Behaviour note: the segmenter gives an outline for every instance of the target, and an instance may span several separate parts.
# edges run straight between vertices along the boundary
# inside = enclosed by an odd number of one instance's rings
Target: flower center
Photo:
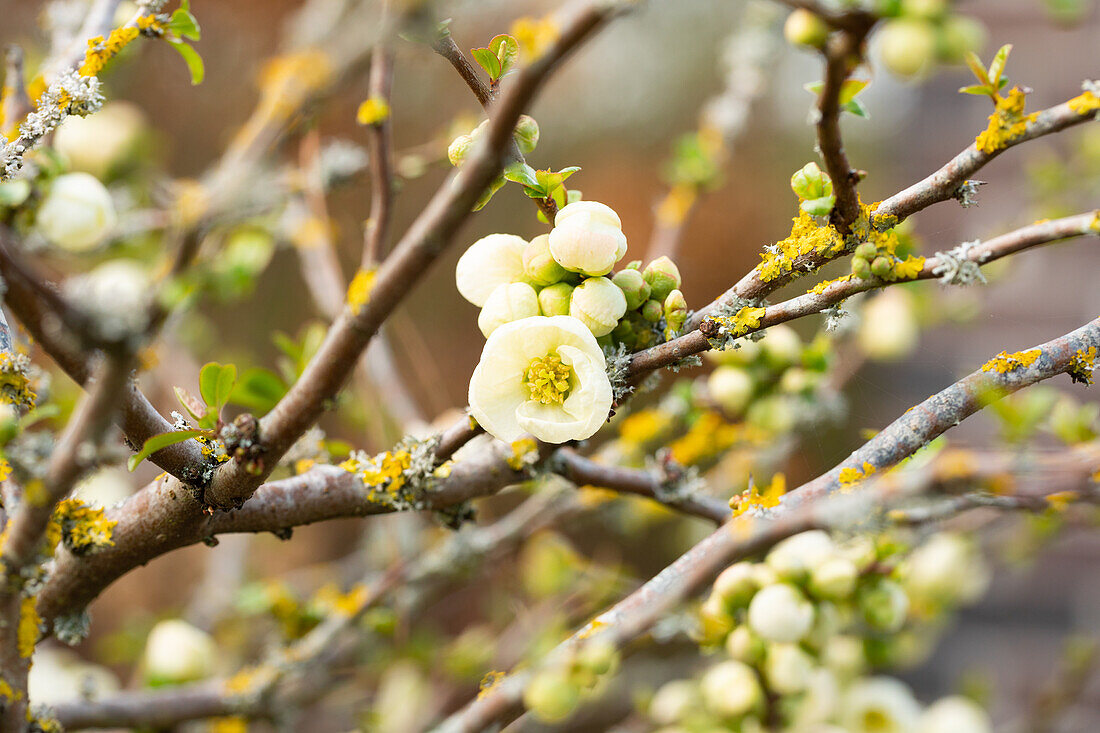
[[[531,399],[542,404],[562,404],[571,387],[570,379],[573,370],[570,366],[563,364],[560,358],[554,354],[548,354],[544,357],[533,359],[525,372],[525,382],[528,388]]]

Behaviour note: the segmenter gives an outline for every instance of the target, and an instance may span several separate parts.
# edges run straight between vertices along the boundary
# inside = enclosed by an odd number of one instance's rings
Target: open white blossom
[[[874,677],[859,681],[852,685],[845,694],[841,706],[841,724],[852,733],[910,733],[914,731],[921,713],[920,706],[907,686],[898,680],[887,677]]]
[[[498,286],[489,297],[478,317],[478,326],[486,338],[498,327],[509,322],[540,315],[539,302],[535,291],[529,284],[516,282]]]
[[[555,216],[555,226],[549,236],[549,247],[554,260],[566,269],[589,276],[606,275],[625,254],[627,249],[627,240],[621,229],[621,220],[611,208],[601,203],[589,201],[578,201],[563,207]]]
[[[116,225],[117,217],[110,194],[100,181],[88,173],[79,172],[62,175],[55,179],[36,216],[36,227],[51,243],[62,249],[72,252],[84,252],[98,247]]]
[[[491,294],[501,285],[524,280],[523,250],[528,243],[519,236],[507,234],[491,234],[473,243],[460,258],[456,266],[456,285],[460,293],[466,300],[479,307],[483,307]]]
[[[558,444],[591,437],[606,420],[612,404],[612,391],[603,354],[590,330],[577,319],[567,316],[537,316],[503,324],[488,337],[481,359],[472,376],[468,396],[471,414],[486,431],[499,439],[510,442],[529,432],[542,441]]]

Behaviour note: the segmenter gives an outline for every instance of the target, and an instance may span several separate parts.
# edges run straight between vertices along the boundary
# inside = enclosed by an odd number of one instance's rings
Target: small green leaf
[[[538,187],[539,183],[535,169],[525,163],[517,161],[506,166],[503,173],[506,180],[522,184],[526,187]]]
[[[229,400],[237,380],[237,367],[233,364],[228,364],[223,367],[218,377],[218,381],[216,385],[215,403],[211,406],[221,409]]]
[[[189,7],[189,3],[183,2],[180,7],[173,12],[169,21],[165,28],[168,32],[180,37],[195,41],[201,40],[201,29],[194,15],[190,13]]]
[[[999,49],[990,66],[988,75],[993,84],[999,88],[1002,75],[1009,55],[1012,49],[1012,44],[1006,44]]]
[[[514,70],[514,67],[518,59],[519,47],[517,40],[513,37],[506,34],[494,36],[488,44],[488,48],[498,59],[500,70],[499,76],[503,76]]]
[[[230,398],[230,402],[261,414],[269,412],[285,394],[288,388],[285,382],[273,371],[261,368],[250,368],[243,372]]]
[[[853,99],[841,105],[842,111],[848,112],[856,116],[866,119],[870,117],[869,113],[861,101],[857,99]]]
[[[199,378],[200,388],[200,394],[208,407],[218,412],[225,405],[230,396],[237,377],[237,368],[234,364],[222,365],[216,362],[210,362],[202,367]]]
[[[985,67],[980,58],[972,51],[968,51],[965,58],[967,64],[978,80],[985,86],[992,86]]]
[[[488,49],[484,48],[476,48],[471,50],[471,54],[475,60],[486,72],[491,80],[495,80],[499,78],[501,74],[501,66],[500,62],[494,53]]]
[[[191,76],[192,85],[202,84],[205,74],[204,64],[200,55],[189,45],[185,41],[166,38],[171,45],[183,58],[187,66]]]
[[[127,464],[129,471],[133,472],[141,462],[151,455],[164,448],[208,433],[208,431],[200,430],[185,430],[158,434],[149,438],[138,453],[130,457]]]
[[[982,85],[973,85],[959,88],[959,93],[974,95],[979,95],[992,96],[993,92],[989,87]]]
[[[569,191],[563,186],[557,186],[551,194],[552,198],[557,206],[561,208],[567,205]]]
[[[857,95],[869,86],[871,82],[867,80],[848,79],[843,82],[838,97],[838,101],[841,106],[845,105],[855,99]]]
[[[200,400],[183,388],[177,386],[173,388],[178,401],[193,419],[200,420],[207,412],[207,406],[200,401]]]
[[[835,204],[835,196],[827,196],[802,202],[800,208],[807,213],[813,216],[827,216],[831,211]]]

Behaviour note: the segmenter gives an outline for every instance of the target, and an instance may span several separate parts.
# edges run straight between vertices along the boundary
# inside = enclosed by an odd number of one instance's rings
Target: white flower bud
[[[858,340],[861,347],[870,358],[882,361],[894,361],[904,358],[916,348],[919,337],[919,326],[912,297],[908,292],[898,289],[889,289],[868,300],[864,308],[858,334]]]
[[[609,279],[602,277],[589,277],[572,291],[571,295],[569,315],[580,320],[589,328],[596,337],[607,335],[612,331],[626,312],[626,300],[622,291]]]
[[[800,640],[810,631],[814,618],[814,608],[797,589],[785,583],[778,583],[764,588],[754,596],[749,606],[748,619],[750,628],[766,640],[780,642],[795,642]]]
[[[765,676],[770,688],[781,695],[792,695],[803,691],[808,685],[813,668],[813,659],[796,644],[786,643],[768,645],[764,669]]]
[[[798,704],[794,717],[795,729],[821,733],[829,729],[820,726],[835,715],[840,694],[839,684],[835,674],[826,668],[816,668],[809,674],[804,695]]]
[[[483,307],[491,294],[498,286],[524,280],[523,252],[528,242],[517,236],[506,234],[491,234],[473,243],[460,258],[456,266],[456,284],[460,293],[466,300],[479,307]]]
[[[847,635],[835,635],[827,640],[822,653],[822,662],[839,676],[847,678],[854,677],[862,672],[866,665],[866,657],[862,640],[858,637]]]
[[[739,562],[727,568],[717,577],[713,586],[713,593],[717,596],[731,609],[739,608],[747,605],[753,595],[758,589],[752,563],[746,562]]]
[[[664,725],[672,725],[698,710],[702,703],[698,689],[694,682],[686,680],[674,680],[665,684],[657,690],[649,705],[649,716],[654,722]]]
[[[835,553],[835,546],[828,534],[821,530],[811,530],[788,538],[775,545],[766,557],[766,562],[781,578],[798,580],[806,577],[813,568],[831,558]]]
[[[597,276],[609,273],[613,267],[625,254],[627,247],[627,240],[621,229],[621,222],[615,211],[603,204],[590,201],[579,201],[565,206],[556,214],[554,227],[549,236],[550,250],[555,260],[565,269],[589,276]]]
[[[145,674],[152,684],[177,684],[207,678],[214,673],[217,652],[215,642],[209,634],[181,620],[174,619],[160,622],[152,629],[147,640],[143,658]]]
[[[764,657],[766,650],[766,646],[763,640],[758,636],[746,625],[742,624],[731,631],[727,637],[725,646],[727,653],[734,659],[752,665],[759,663]]]
[[[993,727],[988,714],[980,705],[965,697],[959,696],[950,696],[941,699],[931,705],[921,716],[916,733],[990,733]]]
[[[746,664],[736,661],[726,661],[709,668],[700,680],[703,699],[707,709],[717,715],[733,717],[742,715],[751,711],[762,699],[762,692],[755,671]]]
[[[544,316],[568,316],[571,298],[574,287],[567,283],[561,282],[541,289],[538,293],[538,299],[540,310]]]
[[[711,350],[704,352],[704,357],[717,364],[724,364],[734,366],[746,366],[754,362],[760,355],[762,350],[759,342],[750,340],[746,338],[736,339],[731,346],[722,350]]]
[[[838,546],[837,551],[839,555],[848,559],[854,564],[859,572],[866,570],[877,561],[877,550],[874,539],[865,534],[851,536]]]
[[[87,252],[99,246],[115,227],[117,218],[113,202],[108,191],[100,181],[88,173],[79,172],[62,175],[54,180],[36,215],[36,227],[46,239],[56,246],[70,252]]]
[[[98,331],[103,338],[121,338],[140,332],[147,325],[152,296],[151,280],[143,266],[135,260],[119,259],[108,261],[85,274],[74,276],[65,282],[64,289],[67,296],[79,307],[94,318]]]
[[[540,670],[528,684],[523,693],[523,704],[540,720],[546,722],[560,722],[571,716],[580,701],[580,689],[568,676],[566,670],[555,668]]]
[[[880,578],[875,582],[861,588],[859,595],[859,604],[864,620],[875,629],[890,633],[900,630],[906,621],[909,605],[908,595],[898,583],[886,578]]]
[[[85,117],[69,116],[61,124],[55,133],[53,147],[68,159],[73,170],[86,172],[98,177],[104,176],[133,149],[143,126],[143,116],[140,108],[126,102],[108,102],[96,113]]]
[[[916,596],[938,603],[950,604],[974,601],[984,593],[989,581],[989,571],[981,555],[968,540],[957,534],[942,532],[934,535],[925,543],[912,552],[906,565],[905,587]]]
[[[883,731],[896,731],[900,733],[910,733],[914,729],[920,714],[920,706],[904,683],[890,677],[873,677],[856,682],[847,691],[842,699],[840,721],[841,725],[851,733],[879,733]]]
[[[778,370],[794,365],[800,361],[802,349],[802,340],[794,329],[784,324],[779,324],[766,329],[764,338],[760,343],[765,361],[772,368]]]
[[[478,317],[478,326],[486,338],[500,326],[513,321],[540,315],[540,311],[536,292],[530,285],[520,282],[516,282],[498,286],[488,298]]]
[[[810,578],[810,590],[817,597],[833,600],[841,600],[848,597],[854,589],[858,575],[858,571],[855,565],[848,559],[840,556],[835,556],[818,565],[812,570]]]
[[[94,698],[103,697],[120,690],[120,684],[116,676],[107,668],[82,662],[75,654],[66,650],[41,647],[35,650],[27,682],[29,699],[33,705],[56,705],[69,702],[83,702],[89,694]]]
[[[740,415],[747,406],[753,394],[754,386],[752,378],[746,370],[737,367],[727,366],[720,366],[712,372],[707,381],[707,388],[710,395],[723,409],[732,415]]]

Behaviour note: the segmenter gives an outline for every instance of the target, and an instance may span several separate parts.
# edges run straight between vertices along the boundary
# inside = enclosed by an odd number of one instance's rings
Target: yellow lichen
[[[538,459],[538,446],[535,440],[531,438],[522,438],[511,443],[511,453],[506,459],[507,465],[515,471],[521,471],[527,466],[533,465]]]
[[[32,655],[40,633],[41,617],[36,610],[36,596],[24,596],[21,601],[17,632],[17,640],[18,652],[22,658],[28,658]]]
[[[379,97],[370,97],[361,103],[357,111],[356,119],[359,125],[377,125],[385,121],[390,115],[390,106],[385,98]]]
[[[851,486],[865,479],[875,473],[876,467],[869,462],[864,461],[861,468],[851,467],[846,467],[841,469],[838,476],[838,480],[841,485],[846,487]]]
[[[819,283],[812,288],[808,293],[820,295],[822,294],[832,285],[850,281],[856,277],[854,274],[848,274],[832,280],[826,280]]]
[[[650,408],[637,411],[622,419],[619,425],[619,432],[622,440],[635,446],[645,446],[662,438],[672,427],[672,419],[657,409]]]
[[[975,143],[979,151],[990,154],[1002,149],[1025,133],[1028,124],[1037,118],[1037,112],[1025,115],[1026,93],[1018,87],[1013,87],[1006,97],[997,96],[994,113],[990,115],[987,129],[977,136]]]
[[[98,75],[109,60],[119,53],[123,48],[138,36],[140,32],[138,28],[133,26],[125,26],[111,31],[105,40],[101,35],[89,40],[84,59],[78,71],[81,76],[90,77]]]
[[[231,695],[243,696],[248,694],[251,690],[266,678],[269,674],[266,668],[261,666],[252,666],[243,668],[224,682],[224,689]]]
[[[587,625],[577,632],[576,639],[581,640],[586,640],[607,627],[608,623],[600,618],[596,618],[589,622]]]
[[[247,733],[248,727],[248,722],[246,718],[238,716],[233,716],[229,717],[222,717],[211,720],[209,726],[209,733]]]
[[[112,532],[118,521],[107,518],[102,508],[88,506],[77,499],[67,499],[58,504],[51,521],[56,524],[60,535],[69,549],[78,554],[93,548],[113,546]]]
[[[369,501],[380,501],[388,503],[397,497],[406,484],[406,472],[411,463],[411,455],[405,450],[384,451],[370,458],[361,452],[357,452],[340,464],[340,467],[358,476],[368,490],[367,497]]]
[[[1039,349],[1033,349],[1025,351],[1012,353],[1001,352],[983,365],[981,371],[988,372],[1006,373],[1016,369],[1029,366],[1039,358],[1043,352]]]
[[[768,248],[766,252],[761,254],[762,262],[756,266],[756,271],[761,281],[768,282],[779,278],[791,272],[798,258],[812,253],[822,255],[838,255],[844,248],[844,239],[831,225],[818,226],[811,215],[802,212],[794,219],[790,235]]]
[[[686,433],[669,445],[673,460],[684,466],[693,466],[720,456],[736,443],[743,441],[751,442],[755,436],[754,432],[742,425],[728,422],[717,412],[709,411],[704,413],[693,422]]]
[[[925,257],[910,256],[903,260],[895,263],[892,272],[896,280],[904,280],[915,279],[922,272],[925,262]]]
[[[26,354],[19,353],[1,352],[0,357],[0,400],[17,407],[29,410],[34,407],[37,395],[31,387],[28,372],[30,361]]]
[[[21,699],[23,693],[15,691],[9,682],[0,676],[0,701],[5,702],[11,702]]]
[[[1072,381],[1082,383],[1088,385],[1093,383],[1093,373],[1095,369],[1095,362],[1097,354],[1097,347],[1094,346],[1077,350],[1071,361],[1070,368],[1066,371],[1071,377]]]
[[[359,315],[365,305],[369,302],[375,279],[376,273],[375,269],[360,269],[353,278],[348,288],[347,295],[347,302],[349,307],[354,315]]]
[[[479,683],[478,700],[487,695],[492,690],[507,676],[506,673],[499,671],[488,671]]]
[[[1067,491],[1057,492],[1046,496],[1046,500],[1050,508],[1056,512],[1064,512],[1072,502],[1076,501],[1080,497],[1079,492],[1068,490]]]
[[[540,19],[526,16],[515,19],[510,28],[510,33],[516,40],[526,60],[531,61],[540,57],[559,39],[560,31],[558,25],[551,15]]]
[[[339,589],[333,582],[318,589],[311,602],[325,612],[342,616],[349,617],[359,612],[369,597],[369,589],[364,585],[358,584],[354,586],[346,593],[341,593]]]
[[[1100,111],[1100,97],[1094,92],[1089,90],[1067,101],[1067,104],[1072,111],[1080,115],[1086,115],[1095,112]]]
[[[4,481],[8,479],[11,474],[12,468],[10,463],[5,459],[0,458],[0,481]]]
[[[759,491],[754,483],[750,482],[749,488],[744,492],[731,498],[730,505],[734,517],[739,517],[754,507],[762,509],[768,509],[779,505],[781,497],[786,493],[786,481],[784,473],[776,473],[763,492]]]

